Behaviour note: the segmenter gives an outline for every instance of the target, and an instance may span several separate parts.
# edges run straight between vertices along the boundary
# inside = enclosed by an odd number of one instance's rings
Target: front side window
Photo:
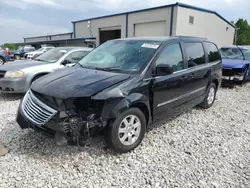
[[[206,42],[203,44],[205,44],[208,54],[208,56],[209,62],[219,61],[221,58],[218,48],[212,43]]]
[[[161,43],[161,42],[157,41],[137,40],[114,40],[106,42],[95,49],[82,59],[79,63],[82,67],[88,68],[99,69],[107,71],[114,71],[130,73],[134,73],[142,70],[144,67],[151,59],[157,50]]]
[[[184,68],[184,65],[182,53],[179,42],[168,46],[163,50],[156,61],[156,66],[160,64],[166,64],[170,66],[174,72],[185,69]]]
[[[78,63],[83,57],[87,55],[87,53],[90,53],[87,51],[76,51],[78,52],[73,52],[66,57],[66,60],[68,60],[68,62],[73,63]]]
[[[242,49],[242,51],[244,55],[245,60],[250,60],[250,50],[248,49]]]
[[[228,47],[224,47],[220,49],[221,56],[224,58],[229,59],[238,59],[243,60],[244,58],[244,57],[241,51],[238,47],[234,47],[232,48],[230,47],[226,48]]]
[[[205,59],[205,55],[204,50],[202,44],[203,43],[184,43],[184,46],[188,60],[188,68],[193,67],[204,64],[206,63]]]

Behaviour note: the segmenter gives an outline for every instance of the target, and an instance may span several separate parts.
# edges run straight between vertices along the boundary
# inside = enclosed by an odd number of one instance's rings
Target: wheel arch
[[[37,77],[41,77],[46,75],[50,73],[48,72],[40,72],[38,73],[33,75],[30,80],[30,84],[31,86],[32,82],[34,82]]]
[[[7,60],[2,56],[0,54],[0,58],[4,60],[5,61]]]
[[[135,93],[131,95],[123,98],[117,103],[110,105],[104,105],[102,116],[103,117],[107,119],[113,119],[119,117],[119,115],[125,111],[130,108],[135,107],[141,110],[145,116],[147,122],[147,126],[152,120],[151,118],[151,114],[150,107],[148,97],[139,93]],[[111,111],[109,110],[112,109]]]
[[[213,79],[211,83],[214,83],[216,85],[216,89],[217,91],[219,87],[219,83],[218,79]]]
[[[147,125],[148,125],[150,118],[149,120],[150,113],[148,108],[146,104],[142,102],[137,102],[133,103],[130,107],[129,105],[129,108],[133,108],[134,107],[140,109],[143,113],[145,117]]]

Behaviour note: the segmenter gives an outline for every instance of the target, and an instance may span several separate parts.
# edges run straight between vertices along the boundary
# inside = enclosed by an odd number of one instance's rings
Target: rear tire
[[[215,84],[213,83],[212,82],[208,88],[204,101],[200,104],[198,105],[201,107],[205,109],[206,109],[210,108],[213,104],[215,100],[216,96],[217,88]]]
[[[5,60],[1,57],[0,58],[0,65],[4,65],[5,64]]]
[[[122,113],[119,117],[109,123],[108,127],[105,129],[104,134],[104,138],[106,142],[107,146],[111,148],[117,152],[123,153],[128,152],[136,148],[142,141],[146,131],[146,119],[142,111],[137,108],[130,108]]]

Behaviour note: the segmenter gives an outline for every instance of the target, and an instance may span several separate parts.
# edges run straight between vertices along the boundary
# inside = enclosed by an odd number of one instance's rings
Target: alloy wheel
[[[212,86],[209,90],[208,96],[207,99],[208,104],[211,105],[213,103],[215,96],[215,88],[213,87]]]
[[[139,118],[137,116],[133,115],[129,115],[124,118],[121,123],[118,130],[118,135],[120,142],[124,145],[129,146],[134,144],[138,139],[141,133],[141,122]]]

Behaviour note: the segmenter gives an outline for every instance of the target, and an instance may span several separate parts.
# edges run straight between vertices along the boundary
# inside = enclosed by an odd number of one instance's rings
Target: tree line
[[[248,20],[240,19],[236,22],[236,24],[235,25],[237,30],[237,34],[236,43],[238,45],[250,45],[250,26],[247,21]]]

